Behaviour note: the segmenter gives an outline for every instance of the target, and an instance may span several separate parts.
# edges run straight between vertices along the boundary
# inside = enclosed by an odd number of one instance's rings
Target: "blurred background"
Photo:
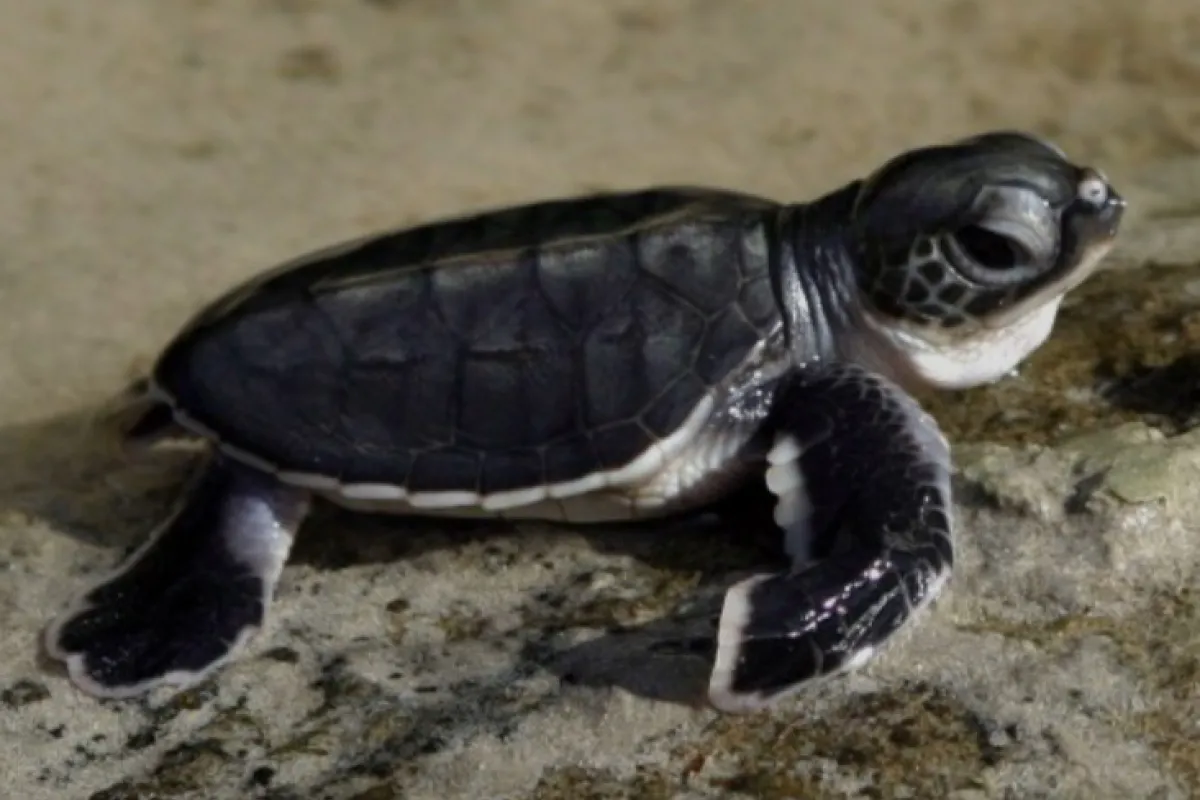
[[[0,298],[7,352],[23,379],[0,383],[0,410],[18,414],[63,407],[124,373],[132,354],[148,355],[194,306],[232,281],[309,247],[445,213],[563,193],[665,182],[697,181],[802,200],[856,176],[899,150],[985,128],[1022,127],[1053,137],[1076,158],[1094,161],[1117,177],[1147,161],[1200,151],[1200,4],[1183,0],[1070,0],[998,3],[967,0],[264,0],[107,0],[103,3],[0,0],[0,198]]]

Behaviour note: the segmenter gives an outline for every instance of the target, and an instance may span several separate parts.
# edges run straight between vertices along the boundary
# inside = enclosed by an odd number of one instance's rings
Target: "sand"
[[[7,795],[26,799],[155,796],[388,797],[715,796],[853,796],[851,774],[893,796],[866,743],[805,744],[792,759],[760,766],[796,730],[774,720],[713,735],[699,713],[607,685],[567,685],[526,637],[531,596],[551,586],[576,605],[618,603],[626,622],[642,622],[635,597],[669,595],[677,569],[578,537],[543,534],[497,541],[335,521],[285,575],[273,629],[248,660],[221,674],[216,686],[175,705],[96,704],[38,658],[35,636],[84,574],[111,564],[169,503],[180,461],[162,456],[133,466],[98,450],[79,422],[126,381],[197,305],[235,281],[305,250],[375,230],[469,209],[563,193],[665,182],[706,183],[800,199],[840,184],[902,149],[991,127],[1023,127],[1052,137],[1080,160],[1093,160],[1136,197],[1156,197],[1174,212],[1154,221],[1135,206],[1128,242],[1116,259],[1139,264],[1152,246],[1186,253],[1197,204],[1178,168],[1200,152],[1200,6],[1186,2],[894,0],[776,2],[533,0],[254,0],[108,0],[102,3],[0,0],[0,331],[0,637],[0,769]],[[965,599],[923,641],[845,692],[922,680],[921,700],[871,700],[858,731],[922,702],[942,733],[914,735],[912,776],[954,742],[1018,742],[1020,757],[953,754],[941,788],[980,796],[1184,797],[1200,788],[1179,730],[1160,748],[1120,726],[1062,721],[1055,735],[1020,739],[1080,696],[1122,719],[1145,711],[1139,683],[1090,638],[1064,656],[1023,657],[1022,645],[966,641],[954,630],[978,608]],[[1117,615],[1109,576],[1170,598],[1195,578],[1193,556],[1171,551],[1192,541],[1188,504],[1174,504],[1160,550],[1135,550],[1128,573],[1104,557],[1071,573],[1067,595],[1005,588],[1004,558],[968,560],[962,589],[1023,620],[1097,603]],[[1012,548],[1032,547],[1047,520],[1000,504],[982,530],[1008,530]],[[1070,543],[1085,544],[1151,512],[1101,511]],[[1032,587],[1045,587],[1066,544],[1023,566]],[[970,703],[985,705],[998,726],[980,739]],[[1054,470],[1032,474],[1026,493],[1050,492]],[[1022,693],[1040,685],[1049,705],[1019,709]],[[840,735],[837,709],[807,730]]]

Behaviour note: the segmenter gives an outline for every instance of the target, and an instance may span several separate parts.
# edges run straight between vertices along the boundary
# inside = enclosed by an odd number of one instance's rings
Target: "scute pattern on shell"
[[[680,425],[691,411],[780,322],[766,262],[764,201],[716,192],[679,191],[612,201],[603,197],[529,206],[523,215],[510,209],[452,224],[438,234],[422,229],[377,239],[236,291],[218,302],[164,352],[155,380],[191,418],[229,444],[282,469],[326,476],[342,482],[393,484],[414,492],[467,491],[484,494],[568,481],[628,463]],[[468,251],[448,233],[457,225],[484,250]]]

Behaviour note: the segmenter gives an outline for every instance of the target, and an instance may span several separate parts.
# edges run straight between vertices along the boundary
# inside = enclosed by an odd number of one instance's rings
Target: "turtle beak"
[[[1110,186],[1107,197],[1097,216],[1097,220],[1106,230],[1110,237],[1115,237],[1123,218],[1126,207],[1126,200]]]
[[[1077,201],[1083,212],[1088,216],[1093,235],[1102,238],[1115,238],[1124,215],[1126,201],[1115,189],[1103,173],[1093,168],[1082,168],[1078,184]]]

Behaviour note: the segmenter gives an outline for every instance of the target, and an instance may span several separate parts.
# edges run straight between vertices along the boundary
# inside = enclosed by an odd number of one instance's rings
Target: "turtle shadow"
[[[590,638],[560,647],[544,640],[528,642],[522,651],[522,658],[554,674],[563,685],[603,689],[615,688],[645,699],[694,707],[703,705],[715,653],[716,627],[725,585],[716,582],[702,588],[687,604],[686,610],[633,626],[613,626]]]
[[[111,405],[98,404],[28,422],[0,426],[0,510],[19,524],[40,525],[83,544],[121,552],[137,547],[173,510],[196,472],[204,467],[204,446],[182,445],[126,446],[111,423]],[[318,501],[312,518],[302,528],[292,561],[326,569],[407,558],[434,547],[453,546],[462,539],[507,533],[513,526],[486,522],[475,526],[446,521],[351,513]],[[338,535],[321,536],[321,528]]]
[[[564,563],[561,575],[521,605],[519,613],[530,628],[518,651],[520,661],[554,675],[564,686],[622,690],[645,699],[694,707],[703,702],[715,650],[717,625],[726,589],[739,579],[758,572],[785,569],[788,563],[779,533],[771,518],[774,502],[764,486],[752,481],[745,489],[696,513],[647,522],[574,526],[539,523],[450,522],[358,514],[330,506],[320,509],[311,522],[315,535],[298,540],[291,563],[305,563],[324,570],[414,557],[429,549],[500,540],[514,541],[519,554],[522,540],[532,541],[527,558],[536,559],[542,543],[557,536],[576,536],[593,553],[616,560],[629,558],[664,577],[665,584],[678,579],[684,586],[665,593],[674,597],[615,600],[607,611],[579,597],[581,584],[587,584],[590,575]],[[644,600],[656,608],[649,621],[627,624],[615,621],[621,611]],[[421,534],[398,535],[399,530],[416,525],[426,528]]]
[[[784,570],[788,563],[779,533],[769,515],[774,505],[764,489],[751,488],[699,513],[649,522],[579,526],[544,524],[424,521],[384,515],[364,515],[329,506],[318,510],[310,522],[312,535],[299,537],[290,564],[305,564],[318,569],[338,569],[416,557],[429,550],[508,540],[520,554],[522,540],[532,542],[526,556],[532,563],[547,540],[560,536],[575,536],[594,554],[617,561],[632,558],[639,566],[662,575],[666,584],[678,579],[685,588],[665,592],[669,597],[581,600],[580,586],[589,583],[590,572],[564,562],[560,575],[520,604],[518,613],[529,627],[517,649],[519,662],[553,674],[564,687],[615,688],[645,699],[694,707],[703,703],[715,651],[717,625],[726,589],[742,578],[758,572]],[[648,621],[629,624],[616,621],[623,611],[644,601],[656,608]],[[623,595],[623,587],[613,587],[613,595]]]
[[[179,501],[189,480],[203,465],[202,449],[188,446],[125,447],[104,421],[105,406],[92,406],[26,423],[0,426],[0,512],[24,515],[30,523],[44,522],[52,531],[86,544],[106,548],[124,548],[140,543]],[[467,543],[501,537],[524,537],[535,528],[540,535],[580,535],[599,552],[631,555],[652,565],[668,567],[678,558],[695,561],[688,548],[661,547],[666,538],[686,540],[690,532],[704,534],[711,515],[743,514],[767,508],[758,523],[770,527],[766,492],[755,489],[732,496],[694,514],[653,521],[582,526],[376,514],[349,510],[318,500],[311,516],[302,527],[290,562],[327,570],[404,560],[434,549],[459,547]]]
[[[753,485],[696,513],[650,521],[576,526],[562,524],[432,519],[353,512],[320,502],[297,540],[289,564],[303,564],[321,571],[407,560],[436,549],[507,543],[518,561],[539,559],[546,543],[559,537],[573,537],[602,559],[632,559],[641,567],[662,575],[666,584],[677,578],[688,587],[674,593],[679,599],[646,598],[650,604],[664,609],[647,623],[623,624],[614,621],[624,606],[641,600],[614,600],[611,616],[579,598],[579,586],[591,576],[572,565],[563,563],[561,575],[542,588],[541,597],[523,601],[519,614],[529,622],[530,633],[519,646],[519,660],[555,675],[565,686],[620,689],[650,700],[694,706],[703,696],[712,662],[717,622],[726,588],[748,574],[785,568],[787,562],[779,533],[770,516],[774,503],[764,486]]]
[[[123,451],[115,434],[103,424],[104,407],[93,406],[24,423],[0,426],[0,508],[14,524],[45,525],[53,532],[93,546],[120,548],[138,543],[169,510],[197,463],[195,454],[178,447],[134,453]]]
[[[771,514],[775,503],[764,487],[750,486],[697,511],[653,520],[578,525],[539,521],[481,520],[397,515],[350,510],[317,498],[310,516],[303,525],[288,564],[303,564],[322,571],[407,560],[433,550],[460,548],[471,543],[505,540],[548,540],[567,535],[583,539],[589,547],[600,555],[629,556],[652,568],[724,573],[719,564],[724,561],[745,562],[755,555],[761,559],[765,551],[781,551]]]
[[[1096,368],[1096,379],[1101,388],[1100,393],[1104,400],[1116,408],[1133,412],[1148,418],[1151,422],[1161,425],[1174,434],[1183,433],[1200,425],[1200,353],[1185,353],[1166,364],[1154,366],[1139,364],[1120,374],[1109,364],[1102,364]]]
[[[775,502],[761,483],[752,481],[745,489],[698,514],[634,527],[585,530],[583,535],[592,549],[606,555],[631,556],[642,564],[670,576],[687,577],[686,587],[647,619],[633,624],[584,625],[551,633],[528,642],[522,655],[557,677],[564,685],[604,689],[615,688],[645,699],[694,707],[703,705],[715,653],[717,626],[726,591],[732,584],[753,574],[786,569],[789,562],[784,552],[782,538],[771,517]]]
[[[599,556],[631,559],[666,576],[689,576],[695,584],[674,607],[649,623],[631,625],[610,624],[589,614],[574,615],[570,608],[548,618],[544,609],[528,609],[528,616],[543,621],[519,647],[520,660],[556,675],[565,685],[615,687],[655,700],[691,704],[703,692],[715,639],[715,624],[724,590],[742,575],[783,564],[781,539],[770,519],[771,503],[764,487],[754,486],[695,514],[645,522],[583,526],[438,519],[353,512],[321,501],[300,531],[290,562],[324,572],[412,559],[430,551],[461,548],[470,543],[509,540],[520,560],[522,540],[574,536]],[[114,566],[172,511],[191,477],[205,462],[195,447],[125,448],[103,421],[103,407],[95,406],[26,423],[0,427],[0,509],[18,524],[39,525],[84,544],[112,551],[102,568]],[[551,594],[570,598],[578,573],[568,569],[547,588]],[[58,671],[42,654],[43,667]],[[534,546],[527,557],[537,558]]]

